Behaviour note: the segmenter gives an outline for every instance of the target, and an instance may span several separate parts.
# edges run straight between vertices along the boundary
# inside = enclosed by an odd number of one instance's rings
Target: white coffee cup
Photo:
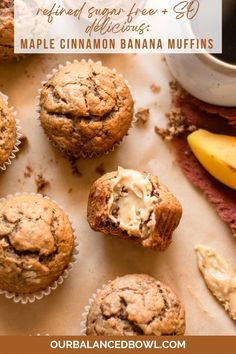
[[[221,106],[229,106],[236,107],[236,66],[220,60],[211,54],[204,50],[203,50],[198,54],[180,54],[166,55],[166,61],[173,75],[182,86],[186,90],[194,96],[208,103]],[[235,10],[235,0],[224,0],[223,5],[223,20],[226,20]],[[190,21],[186,18],[182,23],[184,29],[192,39],[194,35]]]
[[[236,107],[236,65],[231,65],[216,58],[212,55],[206,52],[202,54],[172,54],[166,55],[166,60],[171,72],[184,89],[194,96],[201,100],[214,105]]]

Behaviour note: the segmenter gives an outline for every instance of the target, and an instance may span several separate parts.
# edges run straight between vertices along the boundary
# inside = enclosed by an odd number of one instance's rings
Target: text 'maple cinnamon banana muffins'
[[[101,155],[111,150],[116,144],[120,143],[130,128],[133,116],[133,101],[131,93],[124,79],[114,71],[98,63],[84,61],[78,62],[70,63],[58,70],[44,85],[41,92],[40,101],[40,116],[41,124],[49,138],[53,143],[68,154],[77,157],[81,156],[85,157]]]
[[[12,0],[1,0],[0,3],[0,60],[3,59],[10,59],[14,57],[14,1]]]
[[[183,335],[185,331],[185,311],[180,301],[173,291],[167,286],[159,281],[147,275],[141,274],[132,274],[119,277],[105,285],[96,295],[89,309],[86,322],[86,335],[107,335],[124,336],[151,335],[161,336],[166,335]]]
[[[17,294],[30,294],[45,289],[56,281],[67,267],[71,258],[74,246],[74,240],[73,231],[69,220],[66,214],[52,201],[39,195],[17,195],[0,200],[0,289],[4,290]]]
[[[16,120],[15,119],[12,112],[11,111],[7,104],[0,95],[0,166],[3,166],[8,160],[16,144],[17,136]]]
[[[174,195],[169,192],[168,188],[159,182],[158,178],[146,172],[136,171],[119,167],[117,171],[105,174],[96,181],[91,188],[88,201],[87,215],[89,224],[93,230],[131,240],[136,242],[147,248],[151,248],[163,251],[169,246],[173,232],[179,224],[182,214],[182,208],[179,202]]]

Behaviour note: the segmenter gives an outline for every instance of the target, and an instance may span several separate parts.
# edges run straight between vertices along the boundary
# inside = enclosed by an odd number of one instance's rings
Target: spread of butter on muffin
[[[117,175],[111,182],[112,191],[111,196],[108,202],[108,214],[110,219],[123,230],[127,232],[131,236],[139,237],[143,238],[147,236],[155,226],[155,218],[154,207],[158,200],[158,196],[153,193],[153,186],[148,175],[143,175],[141,172],[119,167]]]
[[[159,250],[165,250],[171,242],[173,232],[177,227],[180,221],[182,214],[182,208],[176,197],[169,191],[167,187],[160,183],[157,177],[147,172],[128,169],[124,169],[119,166],[118,171],[105,174],[96,181],[91,188],[88,201],[87,216],[91,228],[104,234],[117,236],[121,238],[130,240],[140,244],[144,247]]]
[[[214,296],[220,301],[224,308],[229,314],[232,319],[236,321],[236,270],[228,263],[214,250],[206,247],[202,245],[195,246],[195,250],[197,254],[198,264],[200,270],[203,276],[207,286]]]

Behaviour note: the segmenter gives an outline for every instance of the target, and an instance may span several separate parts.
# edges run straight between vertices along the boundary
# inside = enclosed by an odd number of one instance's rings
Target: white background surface
[[[65,283],[49,296],[40,301],[27,305],[16,304],[0,296],[0,334],[27,334],[76,335],[80,333],[80,325],[83,309],[92,293],[106,281],[128,273],[147,273],[169,284],[178,294],[185,306],[187,327],[186,334],[193,335],[236,335],[235,326],[223,309],[208,291],[198,271],[193,247],[198,242],[217,249],[235,267],[235,243],[229,229],[218,217],[209,203],[186,179],[174,161],[174,154],[168,144],[163,142],[154,132],[154,125],[163,125],[165,121],[165,113],[170,107],[170,101],[168,85],[170,78],[166,65],[158,55],[96,56],[92,58],[101,60],[109,67],[116,67],[117,71],[123,73],[133,87],[136,98],[136,107],[149,106],[151,113],[150,121],[142,127],[135,126],[119,148],[109,155],[96,159],[79,161],[79,167],[83,177],[72,175],[70,164],[51,146],[38,123],[36,109],[36,95],[41,82],[54,66],[67,61],[80,58],[79,56],[43,56],[30,56],[17,63],[0,63],[0,90],[10,97],[10,102],[17,109],[23,130],[29,140],[29,147],[20,153],[9,169],[0,175],[0,196],[18,192],[36,192],[34,177],[24,179],[24,172],[27,165],[32,167],[35,174],[42,173],[50,182],[50,186],[44,192],[57,201],[71,216],[80,245],[79,261],[74,267]],[[86,220],[86,209],[89,187],[98,176],[94,169],[102,162],[106,171],[115,170],[118,165],[128,168],[143,169],[157,175],[181,201],[184,211],[181,223],[174,235],[173,242],[166,252],[160,253],[144,249],[129,242],[103,236],[90,230]],[[152,93],[149,86],[154,83],[161,86],[160,94]],[[73,189],[72,193],[68,193],[69,188]]]

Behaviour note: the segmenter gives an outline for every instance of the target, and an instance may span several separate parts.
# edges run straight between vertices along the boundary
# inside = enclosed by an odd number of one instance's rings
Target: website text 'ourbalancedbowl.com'
[[[120,340],[114,339],[101,339],[92,341],[88,340],[52,340],[50,343],[50,348],[53,349],[113,349],[141,349],[139,350],[146,349],[186,349],[186,341],[184,340],[134,340],[124,339]]]

